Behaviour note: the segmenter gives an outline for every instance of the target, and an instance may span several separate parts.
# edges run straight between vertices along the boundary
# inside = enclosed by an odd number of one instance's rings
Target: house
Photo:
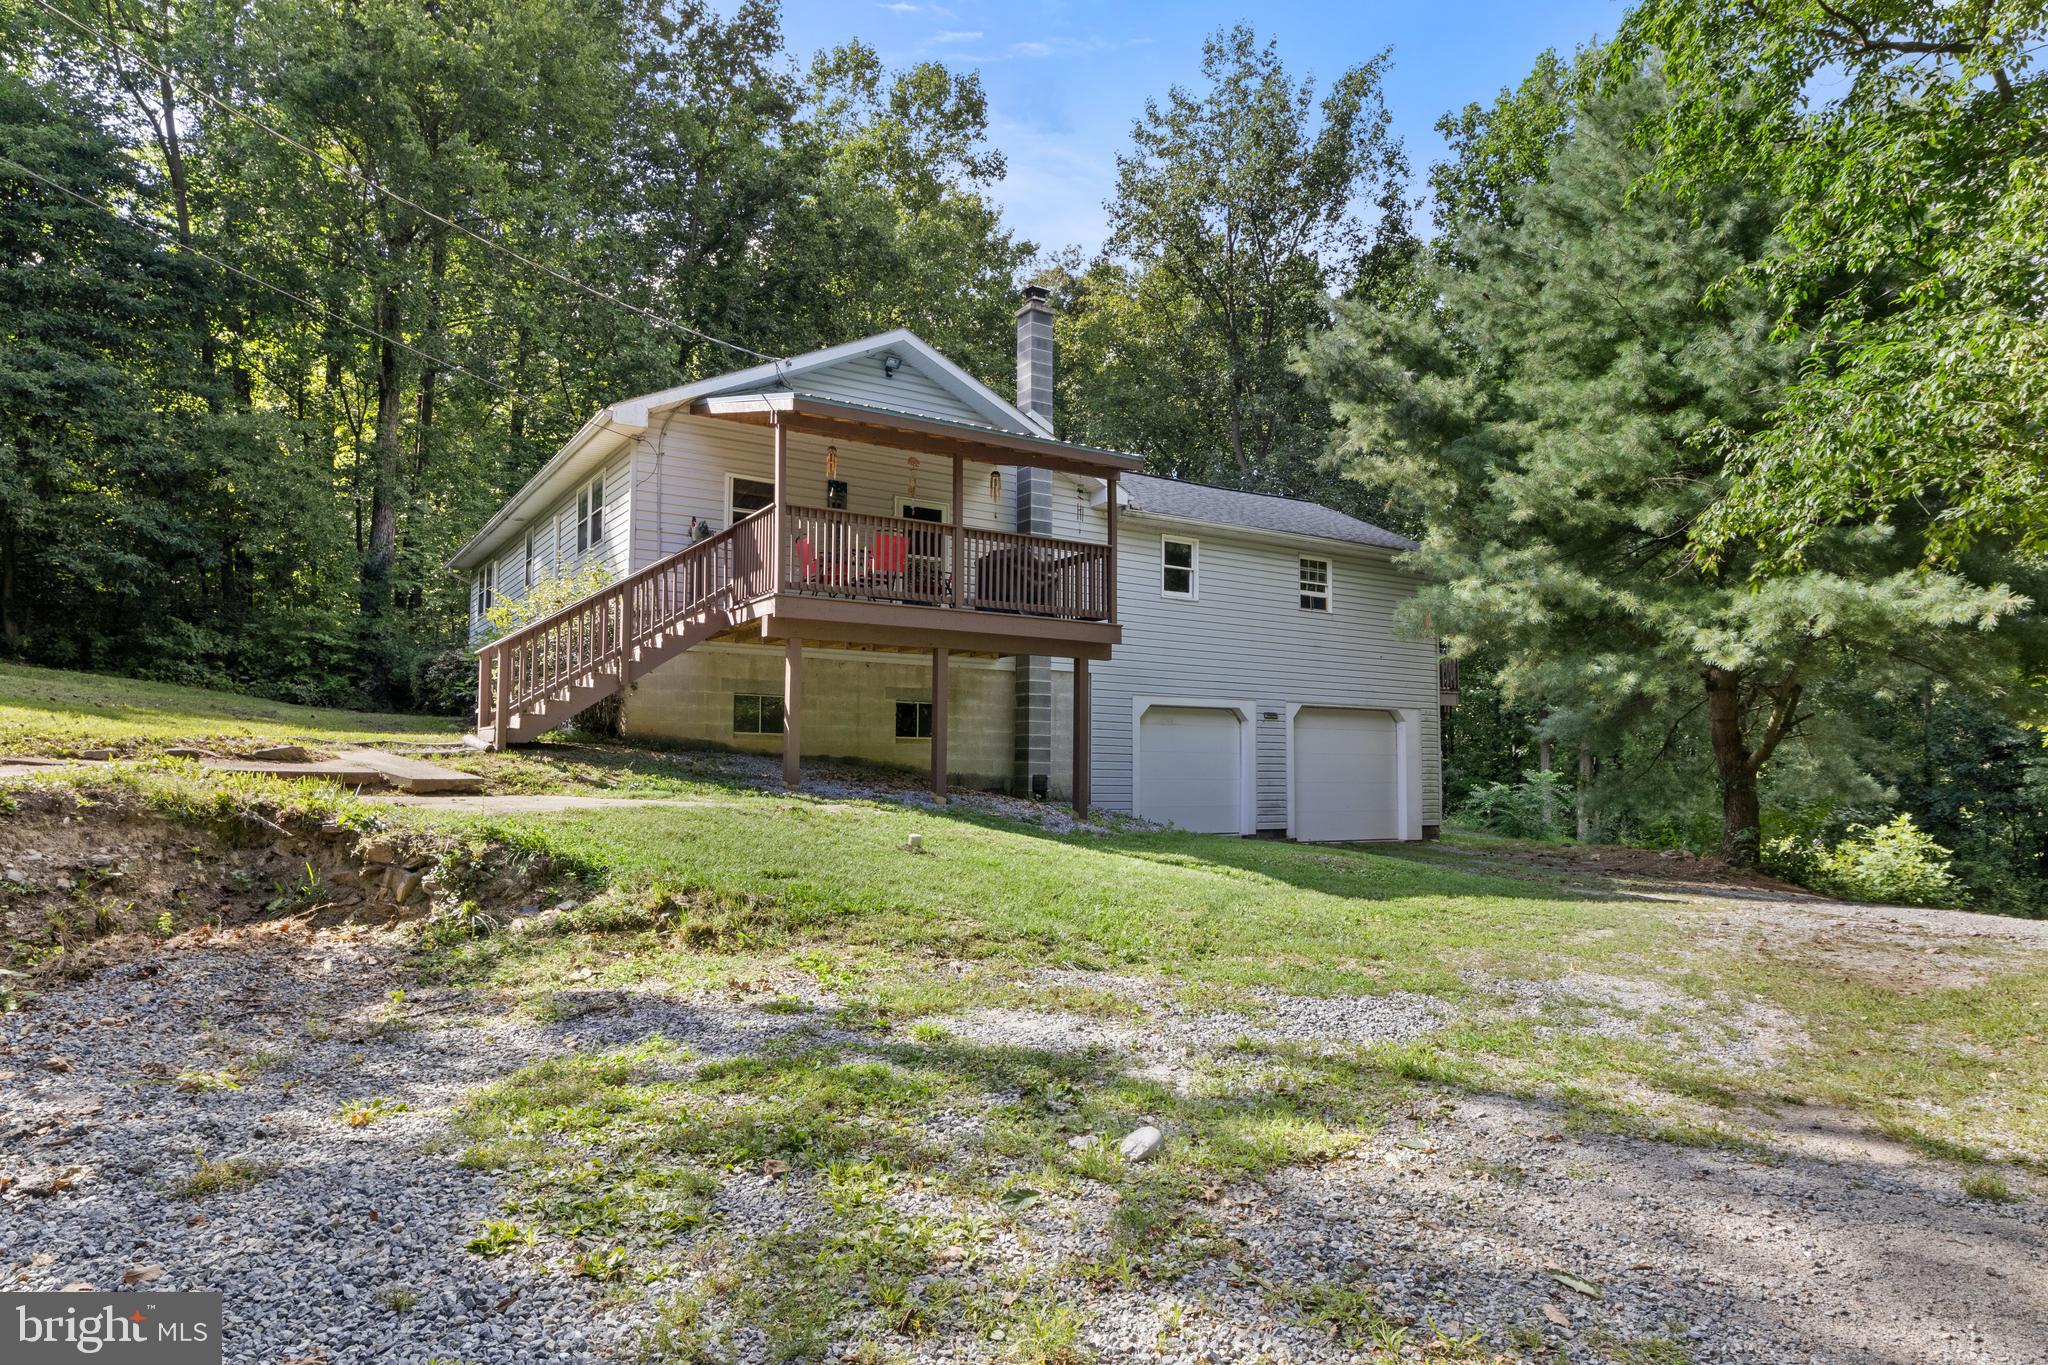
[[[1428,838],[1440,820],[1439,710],[1456,698],[1434,642],[1397,634],[1393,613],[1417,582],[1393,561],[1411,541],[1320,505],[1145,476],[1136,457],[1054,439],[1052,315],[1043,290],[1031,289],[1018,315],[1016,402],[994,392],[904,330],[630,399],[597,413],[453,558],[471,578],[472,635],[478,646],[478,743],[499,747],[528,740],[617,693],[624,734],[780,753],[792,787],[804,753],[927,767],[941,797],[956,782],[1137,814],[1194,830],[1328,840]],[[493,640],[484,616],[494,603],[595,564],[608,582],[565,608]]]

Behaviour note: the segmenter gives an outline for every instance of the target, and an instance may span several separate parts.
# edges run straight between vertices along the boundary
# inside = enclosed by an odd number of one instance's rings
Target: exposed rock
[[[1119,1151],[1127,1161],[1137,1162],[1145,1160],[1156,1154],[1163,1142],[1163,1133],[1156,1127],[1146,1124],[1126,1136],[1119,1144]]]

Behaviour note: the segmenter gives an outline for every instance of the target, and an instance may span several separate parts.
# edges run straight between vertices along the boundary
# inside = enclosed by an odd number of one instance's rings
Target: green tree
[[[1941,671],[1990,689],[2012,677],[2012,632],[1997,630],[2027,604],[2020,594],[1965,567],[1941,573],[1923,569],[1924,541],[1901,530],[1840,534],[1817,546],[1806,573],[1750,585],[1739,561],[1717,572],[1695,562],[1689,532],[1727,488],[1722,456],[1697,438],[1708,427],[1754,432],[1768,420],[1800,359],[1797,343],[1773,336],[1774,309],[1752,289],[1712,287],[1769,254],[1780,206],[1768,193],[1731,181],[1687,198],[1632,191],[1653,163],[1633,134],[1667,102],[1661,81],[1643,77],[1579,108],[1536,177],[1506,190],[1511,210],[1462,219],[1431,275],[1433,308],[1402,313],[1349,304],[1303,365],[1337,410],[1349,472],[1411,510],[1426,527],[1419,565],[1432,579],[1412,610],[1463,653],[1484,648],[1496,658],[1505,699],[1539,713],[1565,751],[1619,754],[1627,747],[1662,755],[1686,732],[1704,734],[1720,796],[1722,850],[1753,865],[1760,848],[1760,776],[1780,747],[1817,716],[1839,715],[1840,692],[1867,687],[1888,671]]]
[[[1212,36],[1204,46],[1202,89],[1175,87],[1136,122],[1109,209],[1112,258],[1086,271],[1075,288],[1076,310],[1061,341],[1103,386],[1081,390],[1071,422],[1081,436],[1126,444],[1162,472],[1265,491],[1299,493],[1316,488],[1329,415],[1288,364],[1291,351],[1327,319],[1327,296],[1346,287],[1372,237],[1358,210],[1404,180],[1405,165],[1381,95],[1387,54],[1344,71],[1318,101],[1312,82],[1291,77],[1274,46],[1241,24]],[[1132,351],[1114,354],[1118,333],[1129,337]]]
[[[2048,253],[2048,78],[2033,61],[2048,33],[2048,9],[1993,0],[1839,0],[1764,5],[1645,0],[1623,22],[1611,79],[1624,79],[1645,53],[1661,53],[1679,97],[1650,115],[1660,157],[1647,178],[1697,197],[1732,177],[1768,185],[1782,198],[1781,237],[1769,254],[1742,264],[1740,283],[1762,285],[1787,318],[1812,331],[1812,350],[1772,419],[1748,429],[1716,428],[1702,434],[1728,453],[1739,479],[1698,530],[1707,553],[1725,553],[1752,536],[1771,547],[1759,570],[1798,564],[1824,540],[1825,528],[1937,510],[1926,537],[1930,554],[1952,560],[1984,535],[2048,556],[2048,323],[2040,304],[2040,263]]]

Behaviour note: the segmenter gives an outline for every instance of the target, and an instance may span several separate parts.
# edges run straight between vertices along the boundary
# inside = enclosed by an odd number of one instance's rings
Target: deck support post
[[[952,542],[950,603],[957,608],[963,604],[965,583],[964,564],[964,458],[956,453],[952,461]]]
[[[475,712],[475,721],[479,734],[490,725],[492,717],[490,695],[491,669],[491,651],[487,648],[477,651],[477,696]]]
[[[633,585],[629,581],[619,588],[620,601],[618,625],[619,668],[618,676],[622,693],[635,682],[632,669],[635,633]]]
[[[1091,715],[1089,661],[1082,656],[1073,659],[1072,778],[1072,799],[1076,814],[1085,819],[1091,806],[1090,774],[1090,748]]]
[[[786,788],[794,790],[800,785],[802,640],[792,635],[785,640],[783,713],[783,780]]]
[[[787,580],[785,575],[784,514],[789,490],[788,475],[788,427],[776,419],[772,425],[774,503],[770,561],[770,593],[781,592]]]
[[[503,750],[509,747],[509,700],[511,688],[509,660],[502,645],[491,650],[496,675],[493,696],[493,750]]]
[[[935,647],[932,652],[931,736],[930,740],[931,786],[934,796],[942,803],[948,800],[949,775],[948,732],[950,677],[950,650],[944,647]]]

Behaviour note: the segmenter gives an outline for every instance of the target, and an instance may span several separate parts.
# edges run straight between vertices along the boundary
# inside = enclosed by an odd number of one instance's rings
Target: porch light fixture
[[[887,352],[882,356],[881,363],[886,378],[893,380],[895,374],[900,367],[902,362],[900,357],[893,352]]]
[[[989,498],[991,502],[999,502],[1001,496],[1002,478],[1001,469],[992,469],[989,478]]]

